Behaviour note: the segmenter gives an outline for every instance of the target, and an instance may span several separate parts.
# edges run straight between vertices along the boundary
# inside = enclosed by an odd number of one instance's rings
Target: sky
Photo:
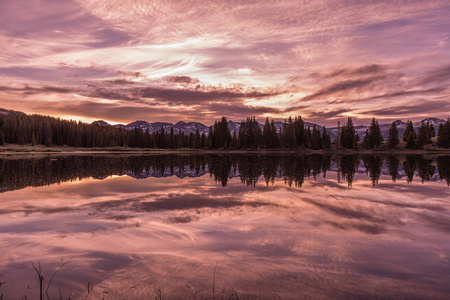
[[[450,5],[450,1],[362,1],[302,0],[269,1],[229,0],[0,0],[0,107],[15,110],[89,122],[100,119],[113,123],[129,123],[137,120],[175,122],[182,120],[200,122],[209,125],[224,116],[234,121],[240,121],[248,116],[253,116],[262,121],[267,117],[282,120],[290,116],[300,115],[304,120],[331,127],[351,116],[356,124],[368,124],[373,116],[384,124],[397,119],[419,121],[428,117],[448,118],[450,114]]]

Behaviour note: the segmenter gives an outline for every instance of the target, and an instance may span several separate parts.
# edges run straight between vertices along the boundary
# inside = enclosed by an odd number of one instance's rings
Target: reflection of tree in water
[[[262,169],[263,171],[261,157],[253,155],[242,155],[237,157],[238,166],[241,182],[249,186],[255,187],[259,177],[262,175]]]
[[[281,170],[285,184],[288,184],[290,188],[294,182],[296,187],[301,187],[304,181],[304,178],[309,175],[310,170],[308,162],[305,156],[298,156],[292,157],[286,156],[282,158],[281,166]]]
[[[447,185],[450,185],[450,156],[441,156],[443,157],[438,157],[437,160],[439,176],[442,179],[440,180],[445,180],[447,183]]]
[[[210,174],[214,177],[215,182],[217,182],[221,183],[223,187],[227,186],[228,180],[228,176],[229,176],[232,165],[232,161],[231,156],[227,155],[223,156],[212,156],[209,162],[209,170]]]
[[[399,159],[394,156],[390,155],[387,159],[387,163],[389,171],[389,175],[391,176],[393,182],[395,182],[398,177],[399,173],[399,166],[400,162]]]
[[[279,160],[276,156],[270,155],[266,156],[263,156],[262,159],[263,161],[262,166],[262,170],[265,180],[266,185],[273,184],[274,182],[275,177],[276,177],[279,170]]]
[[[273,184],[276,177],[281,177],[287,185],[301,187],[307,177],[317,178],[322,172],[324,178],[326,171],[331,169],[331,157],[326,155],[180,155],[158,155],[136,156],[128,156],[52,156],[40,158],[20,159],[0,158],[0,192],[19,189],[29,186],[41,186],[91,177],[100,179],[117,174],[127,174],[136,178],[158,177],[167,176],[194,177],[202,175],[209,171],[214,180],[223,186],[227,186],[229,178],[239,174],[242,183],[254,187],[258,181],[259,177],[263,175],[266,185]],[[408,155],[403,165],[407,176],[408,183],[412,181],[416,169],[423,182],[429,181],[435,173],[435,168],[431,160],[427,160],[418,155]],[[338,157],[336,162],[340,165],[340,173],[347,181],[351,188],[360,160],[356,155],[347,155],[342,157]],[[376,156],[365,155],[362,159],[367,172],[374,186],[378,181],[381,173],[383,160]],[[450,156],[438,157],[439,175],[449,183]],[[399,176],[399,161],[395,156],[390,156],[386,159],[390,175],[394,182]]]
[[[417,165],[417,159],[416,155],[407,155],[404,163],[403,164],[404,169],[406,174],[407,180],[408,183],[412,182]]]
[[[359,163],[359,158],[355,155],[346,155],[342,157],[341,156],[340,164],[342,177],[344,177],[348,183],[348,186],[351,187],[355,176],[357,167]]]
[[[435,166],[432,165],[432,160],[428,160],[422,157],[423,156],[418,156],[417,159],[418,161],[417,166],[418,174],[421,178],[422,179],[422,183],[430,181],[430,180],[433,176],[435,172]]]
[[[372,155],[364,155],[362,159],[363,159],[364,165],[366,169],[366,174],[369,174],[369,176],[372,182],[373,187],[377,184],[378,184],[379,178],[381,174],[381,169],[383,164],[383,160],[380,157]]]

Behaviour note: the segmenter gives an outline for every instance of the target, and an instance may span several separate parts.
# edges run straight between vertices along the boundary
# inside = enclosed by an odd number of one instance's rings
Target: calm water
[[[54,277],[47,292],[52,299],[86,299],[88,286],[95,286],[89,295],[90,299],[160,299],[212,299],[214,293],[215,299],[316,299],[427,298],[448,299],[450,292],[450,157],[394,156],[264,156],[252,155],[230,156],[92,156],[0,157],[0,284],[0,299],[39,299],[39,279],[31,264],[43,269],[44,291],[57,268],[66,263]]]

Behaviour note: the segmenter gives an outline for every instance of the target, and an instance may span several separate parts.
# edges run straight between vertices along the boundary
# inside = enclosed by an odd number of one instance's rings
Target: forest
[[[0,115],[0,145],[8,144],[58,146],[85,147],[89,148],[102,147],[118,147],[172,149],[188,148],[199,149],[310,149],[314,150],[327,149],[377,149],[383,144],[383,140],[378,122],[375,117],[361,142],[353,124],[352,118],[348,117],[347,121],[342,127],[336,140],[332,141],[325,127],[307,126],[300,116],[286,119],[281,129],[277,130],[273,121],[267,118],[262,130],[253,116],[242,121],[238,131],[230,132],[226,116],[222,118],[209,128],[208,134],[196,132],[188,134],[174,132],[172,127],[168,133],[164,128],[155,132],[144,131],[137,127],[132,130],[127,130],[110,126],[102,126],[40,115],[12,114]],[[440,126],[437,134],[431,124],[422,123],[419,130],[415,132],[412,121],[408,121],[406,130],[403,137],[399,137],[398,130],[394,121],[390,127],[388,140],[384,144],[390,149],[398,148],[402,141],[405,149],[421,149],[426,145],[430,143],[433,137],[437,136],[437,146],[446,149],[450,148],[450,120]]]

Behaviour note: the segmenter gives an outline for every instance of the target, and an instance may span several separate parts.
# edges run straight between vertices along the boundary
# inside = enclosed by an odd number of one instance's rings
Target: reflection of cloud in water
[[[62,291],[74,291],[74,295],[85,293],[87,282],[95,283],[101,281],[94,290],[94,297],[101,298],[104,290],[112,298],[154,298],[159,288],[167,298],[212,297],[212,279],[216,262],[216,297],[229,298],[233,287],[241,297],[269,298],[276,294],[283,299],[303,298],[394,298],[401,294],[407,297],[444,299],[450,291],[446,283],[450,280],[446,258],[450,256],[449,239],[449,205],[439,183],[428,184],[399,182],[392,186],[397,188],[384,187],[383,179],[375,190],[369,180],[360,177],[350,190],[345,183],[336,183],[335,179],[318,178],[314,181],[305,181],[300,189],[286,187],[281,179],[276,179],[273,186],[249,188],[233,178],[224,189],[211,178],[204,176],[197,178],[152,178],[138,181],[131,178],[109,178],[101,181],[86,180],[74,185],[68,184],[23,190],[3,194],[0,227],[0,245],[5,245],[0,270],[8,284],[0,287],[6,298],[36,295],[38,283],[29,261],[40,261],[49,273],[70,257],[75,257],[56,277],[51,292],[57,296],[57,287],[62,283]],[[421,189],[420,193],[405,193],[405,189]],[[14,267],[14,263],[26,265],[24,270]]]

